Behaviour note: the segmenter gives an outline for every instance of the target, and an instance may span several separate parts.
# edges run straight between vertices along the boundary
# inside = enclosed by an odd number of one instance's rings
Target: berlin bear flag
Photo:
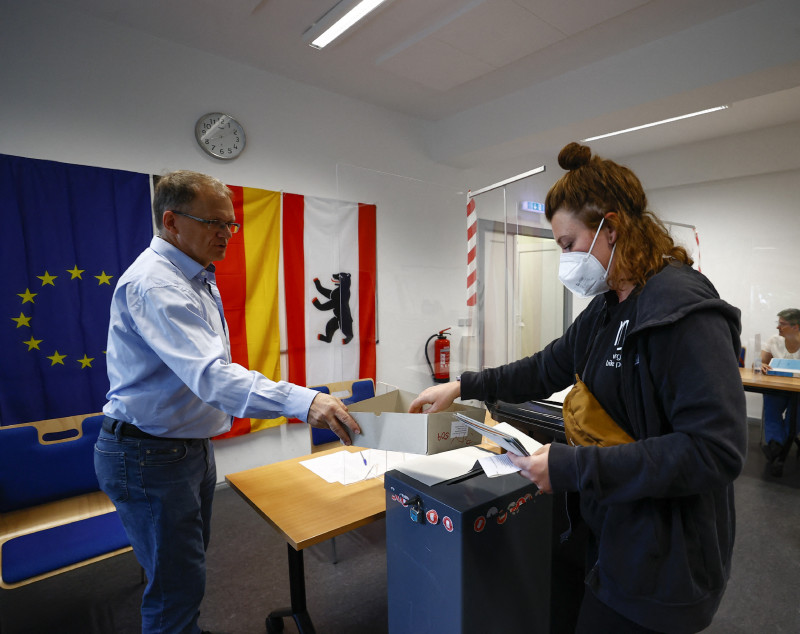
[[[309,197],[295,194],[283,194],[283,260],[286,315],[286,336],[288,351],[288,380],[293,383],[311,386],[351,379],[376,378],[376,206],[372,205]]]

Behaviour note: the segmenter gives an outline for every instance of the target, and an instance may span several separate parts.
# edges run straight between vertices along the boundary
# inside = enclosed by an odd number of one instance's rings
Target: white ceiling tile
[[[438,91],[446,91],[458,85],[476,78],[492,70],[491,66],[432,37],[428,37],[380,63],[380,68]]]
[[[647,4],[651,0],[513,0],[519,5],[527,9],[556,28],[569,35],[575,34],[641,6]]]
[[[492,0],[477,7],[434,33],[433,37],[464,51],[468,51],[477,58],[495,67],[499,68],[553,44],[565,37],[560,31],[511,0]]]

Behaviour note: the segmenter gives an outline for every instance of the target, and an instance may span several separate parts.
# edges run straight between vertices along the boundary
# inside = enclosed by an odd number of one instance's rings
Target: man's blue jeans
[[[789,415],[790,397],[788,396],[773,394],[764,394],[763,400],[764,434],[766,444],[773,440],[782,444],[785,443],[788,437],[790,427],[789,422]],[[800,419],[800,410],[797,417]]]
[[[114,502],[138,561],[145,571],[148,581],[142,600],[142,632],[146,634],[195,634],[200,631],[197,622],[200,606],[205,590],[205,553],[210,537],[211,510],[216,478],[213,446],[209,440],[157,440],[133,438],[101,430],[95,448],[95,468],[101,488]]]

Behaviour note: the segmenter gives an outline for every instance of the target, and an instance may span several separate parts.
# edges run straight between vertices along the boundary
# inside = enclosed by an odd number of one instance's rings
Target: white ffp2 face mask
[[[560,254],[559,273],[559,279],[567,289],[582,298],[592,297],[609,290],[607,279],[616,246],[614,243],[607,270],[603,266],[591,252],[596,241],[605,218],[602,218],[588,252],[572,252]]]

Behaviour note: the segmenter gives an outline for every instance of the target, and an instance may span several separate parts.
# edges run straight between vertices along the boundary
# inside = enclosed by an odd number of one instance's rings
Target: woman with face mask
[[[581,518],[588,527],[585,590],[577,620],[576,632],[696,632],[710,625],[729,578],[735,528],[733,482],[743,467],[746,449],[746,406],[737,361],[740,348],[740,311],[720,299],[710,280],[694,269],[687,251],[674,243],[661,221],[647,209],[647,200],[638,178],[627,168],[592,155],[589,148],[572,142],[559,153],[559,163],[567,172],[548,192],[544,208],[562,252],[558,278],[576,295],[594,298],[561,337],[533,356],[496,368],[462,374],[459,381],[428,388],[413,402],[409,411],[440,411],[456,398],[516,402],[545,398],[572,385],[563,407],[567,444],[552,442],[528,457],[508,456],[543,493],[579,494]]]

